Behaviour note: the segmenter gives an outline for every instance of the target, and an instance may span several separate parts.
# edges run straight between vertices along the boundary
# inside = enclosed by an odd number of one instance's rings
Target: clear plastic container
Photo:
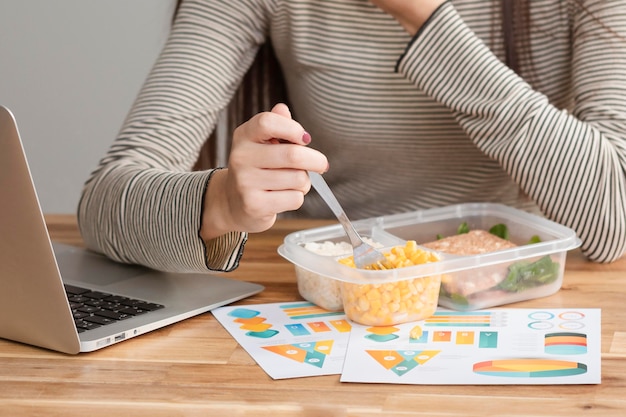
[[[337,260],[340,256],[326,256],[314,253],[304,247],[310,242],[347,242],[347,237],[339,224],[304,230],[289,234],[278,249],[279,254],[294,264],[300,293],[305,299],[329,310],[344,309],[349,318],[367,325],[379,325],[372,322],[362,322],[362,317],[352,318],[349,313],[354,308],[355,298],[347,297],[347,288],[352,292],[360,286],[388,284],[401,285],[423,281],[419,288],[428,288],[430,293],[434,284],[438,289],[434,304],[426,303],[407,317],[389,317],[386,324],[394,324],[422,319],[432,314],[437,304],[457,310],[476,310],[551,295],[561,288],[567,251],[578,247],[581,243],[573,230],[539,216],[499,204],[485,203],[470,203],[360,220],[353,222],[360,234],[386,247],[404,244],[408,240],[414,240],[419,244],[435,241],[438,237],[455,235],[460,224],[465,222],[471,230],[488,230],[496,224],[505,224],[509,232],[509,238],[517,247],[474,255],[458,255],[437,252],[441,261],[403,268],[378,271],[356,269],[340,264]],[[527,243],[538,237],[539,243]]]

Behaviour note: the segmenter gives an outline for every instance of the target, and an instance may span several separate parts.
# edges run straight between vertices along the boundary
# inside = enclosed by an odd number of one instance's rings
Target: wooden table
[[[626,259],[607,265],[588,263],[576,250],[568,255],[565,280],[561,291],[550,297],[517,304],[521,307],[564,308],[602,308],[602,383],[598,385],[500,386],[435,386],[341,383],[338,375],[272,381],[266,374],[209,313],[185,321],[93,353],[69,356],[0,339],[0,415],[13,417],[41,415],[78,416],[249,416],[260,417],[307,416],[501,416],[626,416]],[[240,268],[227,276],[237,279],[253,281],[265,285],[266,291],[239,303],[244,304],[299,300],[293,267],[275,252],[287,232],[323,224],[315,221],[298,222],[291,220],[278,222],[271,231],[251,236]],[[61,242],[82,245],[74,217],[53,215],[46,217],[52,237]]]

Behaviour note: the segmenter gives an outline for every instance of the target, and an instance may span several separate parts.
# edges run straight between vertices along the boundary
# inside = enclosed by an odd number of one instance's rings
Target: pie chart
[[[559,377],[583,374],[587,372],[587,366],[581,363],[570,361],[547,359],[528,358],[530,359],[514,359],[494,360],[481,362],[473,364],[473,371],[478,374],[497,377],[520,377],[524,378],[547,377]]]

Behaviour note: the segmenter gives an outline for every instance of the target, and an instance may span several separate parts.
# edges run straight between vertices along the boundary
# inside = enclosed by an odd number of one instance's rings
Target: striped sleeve
[[[599,262],[610,262],[620,257],[626,248],[626,103],[626,6],[622,0],[583,0],[583,7],[573,6],[570,17],[573,21],[573,107],[571,112],[554,107],[545,96],[536,91],[498,60],[461,19],[453,5],[449,2],[439,9],[409,47],[398,63],[398,71],[429,95],[452,110],[458,122],[478,148],[498,162],[551,219],[574,229],[583,242],[582,251],[589,259]]]
[[[184,1],[166,44],[140,92],[119,135],[84,186],[78,209],[79,226],[86,245],[120,262],[145,265],[156,269],[183,272],[218,270],[228,271],[237,267],[247,237],[246,233],[231,233],[209,242],[203,242],[199,235],[205,191],[213,171],[191,172],[202,145],[213,130],[219,113],[227,104],[266,36],[267,28],[266,6],[262,0],[244,2],[218,1]]]

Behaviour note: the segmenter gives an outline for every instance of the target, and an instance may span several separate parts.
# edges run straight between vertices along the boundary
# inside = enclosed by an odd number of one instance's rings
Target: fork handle
[[[309,177],[312,185],[329,207],[343,227],[351,242],[354,247],[362,243],[362,239],[348,218],[343,209],[321,174],[312,171],[308,171]]]

